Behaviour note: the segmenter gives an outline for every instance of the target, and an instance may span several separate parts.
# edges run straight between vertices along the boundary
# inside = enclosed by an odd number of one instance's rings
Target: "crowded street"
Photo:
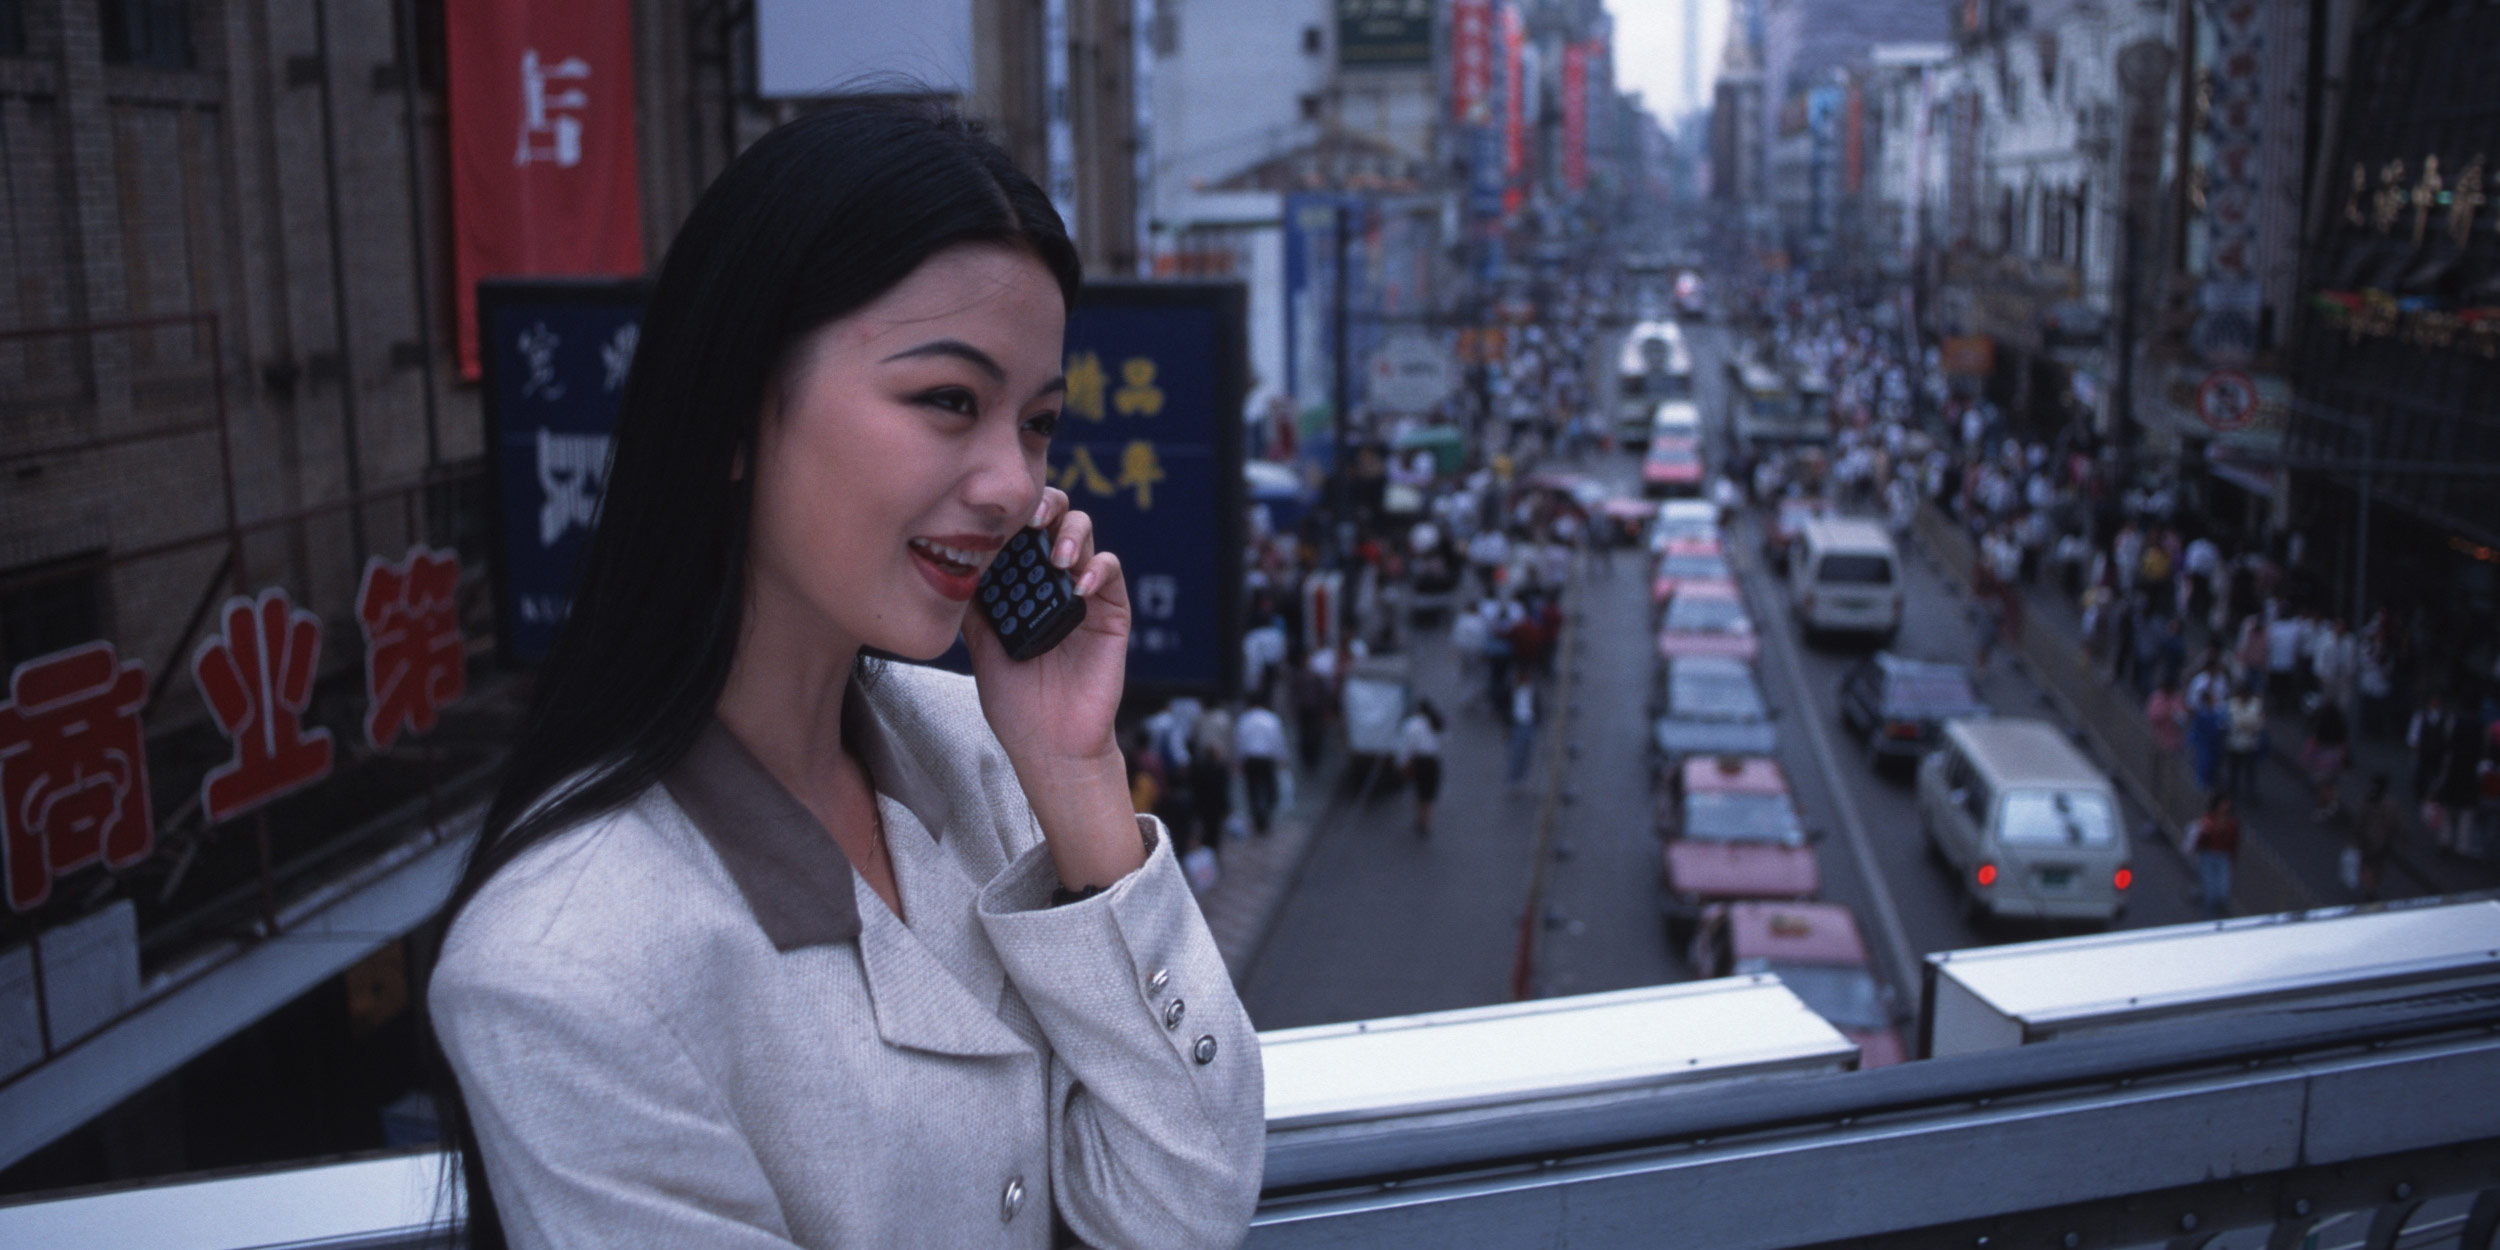
[[[1484,694],[1481,662],[1454,645],[1448,628],[1416,627],[1408,637],[1416,695],[1448,711],[1444,786],[1431,837],[1416,837],[1412,801],[1394,775],[1341,779],[1317,801],[1316,835],[1244,976],[1245,999],[1266,1027],[1284,1027],[1479,1006],[1515,997],[1525,957],[1526,989],[1538,995],[1589,993],[1701,976],[1661,923],[1658,755],[1651,740],[1655,610],[1641,552],[1584,553],[1565,595],[1568,641],[1549,696],[1563,719],[1537,742],[1538,761],[1523,784],[1506,779],[1507,726]],[[1805,640],[1763,555],[1764,510],[1747,505],[1732,510],[1721,539],[1761,640],[1756,670],[1777,729],[1777,756],[1822,863],[1822,898],[1853,910],[1904,1022],[1915,1016],[1919,958],[1933,952],[2095,930],[2090,923],[1975,918],[1959,881],[1926,850],[1914,786],[1898,772],[1881,770],[1839,717],[1841,682],[1879,646],[1853,640]],[[2321,906],[2358,897],[2336,877],[2348,823],[2312,820],[2312,795],[2289,754],[2258,769],[2248,822],[2262,833],[2241,854],[2268,859],[2268,889],[2287,892],[2282,905]],[[1969,666],[1974,659],[1972,587],[1910,529],[1904,530],[1903,615],[1891,653]],[[2132,790],[2122,789],[2119,812],[2135,876],[2115,928],[2173,925],[2204,916],[2193,858]],[[2089,744],[2075,706],[2007,648],[1973,671],[1975,689],[1995,716],[2041,718]],[[2443,855],[2420,833],[2396,854],[2389,896],[2485,888],[2500,878],[2491,867]],[[1723,414],[1733,332],[1721,325],[1687,324],[1697,407]],[[1590,450],[1548,465],[1593,480],[1616,497],[1638,497],[1638,459],[1631,450]],[[2043,580],[2029,629],[2080,656],[2076,606]],[[1726,425],[1706,420],[1708,458],[1725,465],[1736,450]],[[1614,359],[1619,332],[1592,349],[1592,359]]]

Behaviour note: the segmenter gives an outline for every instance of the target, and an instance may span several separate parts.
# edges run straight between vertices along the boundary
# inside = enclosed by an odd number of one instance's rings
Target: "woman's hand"
[[[1051,562],[1070,573],[1087,613],[1082,623],[1051,650],[1024,662],[1012,660],[978,608],[970,612],[964,633],[985,718],[1007,752],[1052,849],[1065,886],[1106,885],[1133,870],[1143,859],[1113,726],[1124,684],[1131,609],[1117,556],[1095,550],[1091,518],[1070,508],[1065,492],[1048,487],[1032,521],[1051,535]]]

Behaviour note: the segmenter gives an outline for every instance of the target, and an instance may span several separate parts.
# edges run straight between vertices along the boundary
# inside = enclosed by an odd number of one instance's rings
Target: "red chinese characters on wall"
[[[366,643],[367,711],[363,721],[366,741],[377,749],[392,745],[404,729],[421,734],[432,731],[440,709],[460,696],[465,689],[465,646],[458,621],[456,595],[460,571],[457,553],[418,546],[396,565],[376,557],[369,559],[356,604]]]
[[[144,735],[139,715],[147,697],[143,665],[120,660],[111,644],[100,641],[24,661],[10,674],[8,702],[0,703],[0,838],[5,840],[5,880],[10,907],[23,912],[48,900],[53,879],[99,860],[116,869],[138,862],[153,852],[154,830],[147,783]]]
[[[204,809],[211,824],[224,821],[324,778],[332,767],[333,747],[327,729],[304,730],[302,720],[311,697],[323,633],[320,618],[293,607],[283,589],[270,588],[254,599],[228,599],[222,614],[223,628],[195,651],[191,668],[198,688],[220,729],[234,743],[234,757],[209,771],[202,783]]]

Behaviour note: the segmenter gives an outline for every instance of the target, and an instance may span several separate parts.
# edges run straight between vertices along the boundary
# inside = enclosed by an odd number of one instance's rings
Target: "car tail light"
[[[1916,740],[1920,735],[1920,727],[1914,722],[1890,721],[1884,726],[1884,737],[1900,740]]]
[[[1981,863],[1975,873],[1975,879],[1978,885],[1982,887],[1992,886],[1998,875],[1997,867],[1991,863]]]
[[[2130,868],[2122,867],[2115,871],[2113,878],[2114,887],[2121,892],[2130,888],[2132,883],[2132,872]]]

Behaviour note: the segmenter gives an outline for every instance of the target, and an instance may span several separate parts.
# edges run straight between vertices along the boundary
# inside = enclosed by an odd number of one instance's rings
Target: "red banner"
[[[1480,123],[1489,104],[1492,64],[1491,32],[1492,18],[1491,0],[1455,0],[1450,14],[1452,81],[1452,119],[1461,125]]]
[[[1508,184],[1504,197],[1504,214],[1515,217],[1524,206],[1523,171],[1527,165],[1523,51],[1525,42],[1523,21],[1516,5],[1506,1],[1500,8],[1502,55],[1504,59],[1506,96],[1504,111],[1504,168]]]
[[[1574,195],[1585,190],[1587,181],[1588,97],[1587,72],[1591,48],[1585,43],[1572,43],[1565,48],[1562,75],[1563,174],[1566,187]]]
[[[445,5],[456,304],[461,374],[472,381],[480,377],[475,288],[480,278],[508,276],[631,276],[645,269],[639,210],[633,66],[633,10],[627,0],[497,0],[496,4],[455,2]]]
[[[1864,159],[1866,146],[1864,98],[1860,82],[1854,77],[1848,82],[1843,123],[1843,150],[1842,193],[1849,195],[1861,194],[1864,184]]]

